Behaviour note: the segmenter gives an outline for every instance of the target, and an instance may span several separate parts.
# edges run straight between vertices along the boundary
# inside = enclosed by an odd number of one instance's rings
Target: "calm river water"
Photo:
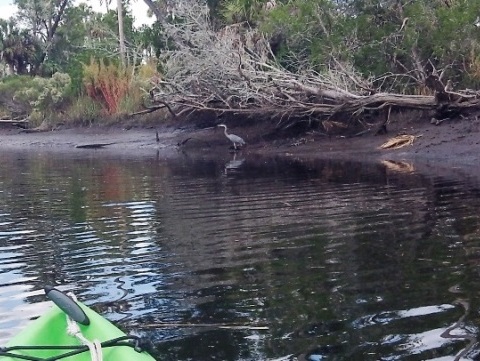
[[[70,154],[46,153],[2,153],[0,167],[0,346],[49,307],[41,288],[46,284],[56,284],[61,290],[74,291],[79,298],[126,331],[147,337],[154,342],[154,356],[159,360],[471,360],[479,358],[478,336],[480,324],[480,185],[473,179],[456,179],[416,173],[412,167],[393,165],[318,161],[306,162],[290,159],[233,158],[228,152],[219,159],[183,156],[170,159],[116,156],[88,150]]]

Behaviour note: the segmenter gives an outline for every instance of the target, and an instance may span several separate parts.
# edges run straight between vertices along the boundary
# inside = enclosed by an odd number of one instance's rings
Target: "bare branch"
[[[221,113],[250,114],[262,115],[278,119],[279,126],[290,126],[297,121],[329,120],[332,115],[349,114],[345,119],[360,119],[365,111],[382,111],[393,106],[421,109],[436,109],[439,99],[433,95],[423,96],[381,93],[379,84],[406,77],[423,86],[426,75],[415,47],[410,50],[416,70],[402,75],[387,74],[377,79],[366,78],[355,71],[352,65],[336,59],[333,54],[321,72],[315,71],[300,57],[291,59],[298,71],[294,73],[282,67],[276,60],[265,36],[245,23],[232,24],[216,32],[211,25],[208,6],[196,0],[177,0],[175,4],[176,23],[164,22],[165,33],[173,42],[172,47],[162,52],[160,59],[164,65],[163,80],[155,83],[152,90],[153,100],[165,106],[169,105],[171,113],[178,116],[197,110]],[[397,34],[405,30],[408,18],[404,18]],[[469,103],[478,106],[476,102],[468,98]],[[464,106],[457,102],[456,109]]]

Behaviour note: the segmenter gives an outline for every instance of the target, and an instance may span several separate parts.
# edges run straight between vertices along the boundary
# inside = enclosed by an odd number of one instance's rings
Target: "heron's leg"
[[[235,141],[233,144],[234,146],[235,151],[237,149]]]

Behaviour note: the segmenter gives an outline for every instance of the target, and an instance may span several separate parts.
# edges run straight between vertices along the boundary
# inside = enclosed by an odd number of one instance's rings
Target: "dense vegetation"
[[[95,13],[89,6],[68,0],[13,0],[19,11],[9,20],[0,20],[0,49],[3,78],[0,84],[0,115],[5,118],[28,117],[33,122],[68,120],[85,125],[103,119],[117,119],[140,110],[151,101],[166,102],[161,98],[166,92],[158,83],[171,86],[165,99],[184,105],[187,97],[196,98],[195,89],[209,95],[201,103],[212,102],[212,93],[229,107],[255,102],[264,83],[266,89],[300,83],[299,79],[314,74],[317,86],[333,87],[358,94],[367,94],[383,91],[405,94],[427,94],[430,90],[424,85],[428,75],[435,74],[458,89],[477,88],[480,80],[480,0],[421,0],[413,1],[389,0],[210,0],[204,17],[195,17],[189,9],[207,8],[195,0],[144,0],[156,21],[152,26],[134,27],[131,13],[132,1],[113,3],[107,13]],[[231,66],[245,82],[250,82],[247,90],[237,93],[215,84],[214,71],[223,72],[217,82],[226,82],[233,76],[221,68],[237,56],[241,62]],[[181,103],[171,97],[172,87],[184,96]],[[210,67],[212,72],[206,83],[202,81],[202,72],[208,72]],[[266,70],[265,77],[252,78],[251,74]],[[215,93],[215,89],[230,95],[228,99]],[[259,49],[259,37],[265,38],[265,46]],[[253,59],[251,73],[247,73],[249,63],[244,60]],[[308,81],[303,81],[301,91],[308,91]],[[295,97],[292,93],[282,92],[282,98]],[[282,83],[274,80],[280,68]],[[231,54],[222,58],[221,51]],[[223,64],[215,64],[220,58]],[[237,79],[230,84],[239,84]]]

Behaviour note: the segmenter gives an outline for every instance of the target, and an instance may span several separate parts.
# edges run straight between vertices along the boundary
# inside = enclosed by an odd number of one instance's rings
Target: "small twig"
[[[153,106],[149,107],[146,109],[141,111],[135,112],[130,114],[130,116],[146,114],[153,112],[160,109],[165,108],[164,104],[159,106]]]
[[[261,326],[243,325],[221,324],[206,324],[184,323],[153,323],[149,324],[143,324],[141,328],[173,328],[177,327],[184,328],[196,327],[201,328],[217,328],[221,329],[242,330],[269,330],[269,326]]]

